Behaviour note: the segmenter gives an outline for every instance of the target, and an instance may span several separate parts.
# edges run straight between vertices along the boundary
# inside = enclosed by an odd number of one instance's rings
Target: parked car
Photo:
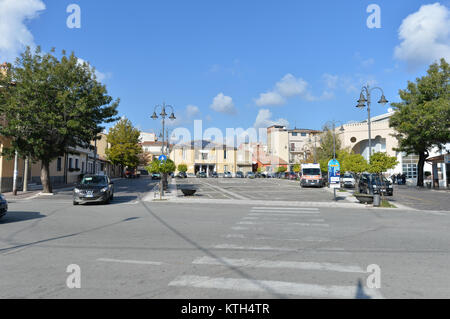
[[[389,196],[393,196],[393,188],[392,183],[389,182],[384,176],[380,176],[377,174],[363,173],[360,178],[358,186],[359,193],[364,194],[372,194],[370,195],[379,194],[384,194]]]
[[[232,178],[232,173],[230,172],[224,172],[224,178]]]
[[[246,177],[246,178],[253,179],[257,176],[254,175],[256,174],[252,172],[247,172]]]
[[[161,174],[159,173],[152,173],[152,180],[160,180],[161,178]]]
[[[191,173],[187,173],[187,177],[190,178],[194,178],[197,176],[195,174]]]
[[[144,176],[148,176],[149,174],[150,173],[146,170],[144,169],[140,169],[142,170],[139,170],[141,175]]]
[[[128,178],[136,178],[136,173],[135,169],[129,168],[128,167],[125,171],[125,177]]]
[[[196,177],[199,178],[207,178],[207,173],[203,171],[198,171]]]
[[[258,172],[255,174],[255,178],[266,178],[266,176],[262,173]]]
[[[341,179],[341,187],[346,188],[355,188],[356,186],[356,180],[354,174],[350,172],[345,172]]]
[[[3,194],[0,194],[0,218],[1,218],[6,215],[6,214],[8,210],[8,203],[6,199]]]
[[[77,184],[73,190],[73,205],[77,205],[81,203],[92,202],[101,202],[106,204],[113,200],[114,194],[114,186],[112,181],[107,176],[101,175],[85,175],[79,184]]]
[[[218,178],[219,176],[217,172],[212,172],[211,174],[211,178]]]
[[[290,172],[288,175],[288,179],[291,180],[296,180],[298,179],[298,175],[294,172]]]
[[[236,173],[235,177],[238,178],[244,178],[244,173],[240,171],[236,172]]]
[[[187,178],[187,176],[186,172],[180,172],[175,176],[178,178]]]

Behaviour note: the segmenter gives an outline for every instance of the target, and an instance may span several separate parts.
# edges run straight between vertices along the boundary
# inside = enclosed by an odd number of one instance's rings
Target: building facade
[[[237,170],[237,148],[215,143],[210,141],[203,140],[201,141],[193,141],[189,143],[185,143],[176,145],[171,149],[170,155],[170,159],[172,159],[177,167],[179,164],[183,164],[187,165],[188,169],[187,173],[195,174],[200,171],[210,174],[213,172],[221,173],[228,172],[235,174]]]

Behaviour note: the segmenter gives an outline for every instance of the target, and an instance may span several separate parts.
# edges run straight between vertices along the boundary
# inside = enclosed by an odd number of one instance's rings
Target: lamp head
[[[356,107],[360,108],[364,108],[365,106],[365,104],[367,101],[363,93],[361,91],[360,98],[358,101],[358,105]]]
[[[171,120],[175,120],[176,118],[173,112],[172,113],[169,118]]]
[[[156,113],[155,111],[151,117],[154,121],[155,120],[159,117],[156,115]]]
[[[378,101],[379,104],[383,104],[384,105],[388,103],[388,100],[385,98],[384,93],[381,97],[380,101]]]

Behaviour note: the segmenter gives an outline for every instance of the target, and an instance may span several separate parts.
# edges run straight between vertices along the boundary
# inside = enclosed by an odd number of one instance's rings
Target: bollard
[[[381,203],[381,199],[379,194],[374,194],[373,199],[373,206],[375,207],[379,207]]]

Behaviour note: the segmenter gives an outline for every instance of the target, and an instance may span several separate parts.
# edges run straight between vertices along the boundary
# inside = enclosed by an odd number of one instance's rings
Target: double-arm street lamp
[[[161,105],[157,105],[155,106],[153,115],[150,117],[154,120],[158,120],[158,116],[156,112],[160,109],[161,111],[160,115],[162,120],[162,144],[161,151],[162,155],[165,155],[165,120],[168,115],[166,112],[166,108],[168,108],[171,110],[171,114],[168,118],[171,120],[175,120],[176,118],[174,114],[174,110],[172,106],[171,106],[164,103]],[[160,198],[162,198],[164,190],[164,186],[166,175],[162,173],[161,177],[160,186]]]
[[[161,112],[160,115],[162,119],[162,146],[161,151],[164,156],[165,152],[164,147],[165,143],[165,120],[168,115],[166,112],[166,108],[170,108],[171,112],[171,114],[168,118],[171,120],[175,120],[176,118],[174,114],[174,110],[172,106],[171,105],[167,105],[164,103],[161,105],[156,105],[154,111],[153,115],[150,117],[154,120],[158,119],[157,110],[161,108]]]
[[[370,111],[371,99],[371,95],[372,91],[376,89],[381,91],[382,95],[378,103],[384,105],[388,103],[386,99],[383,91],[380,87],[376,87],[370,88],[368,84],[362,88],[360,95],[360,99],[358,101],[358,105],[355,107],[362,109],[366,106],[365,103],[367,103],[368,117],[368,128],[369,150],[369,161],[372,154],[371,132],[371,118]]]

